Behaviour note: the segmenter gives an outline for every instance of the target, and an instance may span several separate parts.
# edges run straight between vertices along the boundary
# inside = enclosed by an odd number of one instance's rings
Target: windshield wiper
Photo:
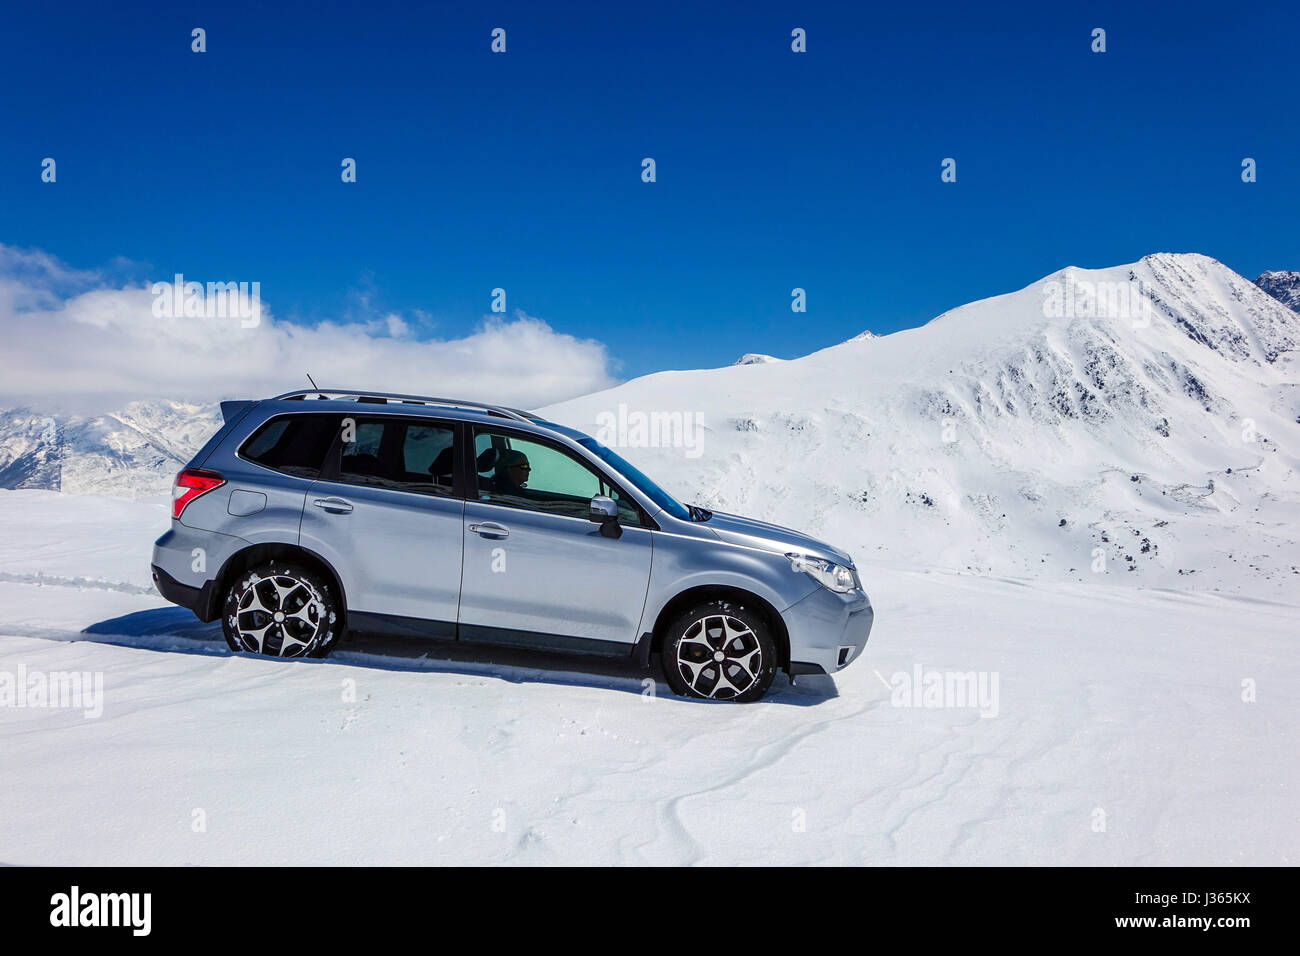
[[[701,522],[706,522],[712,518],[713,514],[711,511],[695,505],[687,504],[687,508],[692,521]]]

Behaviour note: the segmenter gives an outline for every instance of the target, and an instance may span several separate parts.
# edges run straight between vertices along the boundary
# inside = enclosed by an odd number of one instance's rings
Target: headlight
[[[789,553],[785,556],[790,560],[792,568],[796,571],[808,574],[824,587],[837,593],[846,593],[860,588],[860,583],[853,569],[836,564],[828,560],[795,553]]]

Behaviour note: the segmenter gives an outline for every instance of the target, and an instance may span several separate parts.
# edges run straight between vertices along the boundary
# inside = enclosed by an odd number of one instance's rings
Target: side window
[[[402,449],[402,466],[408,474],[430,474],[447,486],[451,486],[454,473],[454,431],[449,427],[407,424]]]
[[[346,452],[355,455],[366,455],[374,457],[378,456],[385,425],[381,422],[358,422],[355,431],[355,438]]]
[[[477,494],[479,500],[583,518],[588,516],[591,498],[597,495],[608,495],[618,503],[622,522],[632,525],[640,524],[640,513],[632,502],[621,500],[618,492],[584,462],[553,446],[520,438],[516,435],[488,430],[475,430]]]
[[[338,418],[333,415],[313,414],[276,417],[266,422],[244,444],[238,452],[243,458],[269,468],[299,477],[314,479],[319,476],[323,460],[337,429]]]
[[[396,419],[363,419],[356,422],[354,441],[343,443],[340,453],[338,481],[345,483],[427,494],[454,495],[455,455],[454,428],[447,424],[414,422]]]

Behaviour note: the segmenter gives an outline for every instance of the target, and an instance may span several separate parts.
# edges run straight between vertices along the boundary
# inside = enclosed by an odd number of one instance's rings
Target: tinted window
[[[267,467],[296,476],[314,479],[319,476],[321,465],[337,428],[337,417],[330,415],[298,415],[278,417],[267,422],[240,449],[241,457]]]
[[[634,525],[640,523],[640,512],[632,502],[621,499],[619,492],[587,464],[576,457],[549,444],[527,440],[513,434],[477,429],[475,439],[478,499],[495,503],[584,518],[588,517],[591,497],[603,495],[613,498],[619,506],[621,522]]]
[[[357,420],[353,434],[345,432],[340,454],[338,481],[419,493],[449,495],[454,493],[455,457],[454,429],[451,425],[390,420]]]

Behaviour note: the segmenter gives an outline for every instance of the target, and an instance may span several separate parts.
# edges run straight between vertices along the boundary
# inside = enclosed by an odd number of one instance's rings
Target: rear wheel
[[[683,696],[744,702],[756,701],[764,695],[774,678],[777,660],[775,643],[762,615],[734,602],[717,600],[700,604],[678,617],[670,627],[662,649],[662,663],[666,679],[674,692]]]
[[[222,619],[226,640],[233,651],[282,657],[324,656],[339,637],[339,610],[331,585],[320,573],[292,562],[273,560],[240,573],[228,586]]]

